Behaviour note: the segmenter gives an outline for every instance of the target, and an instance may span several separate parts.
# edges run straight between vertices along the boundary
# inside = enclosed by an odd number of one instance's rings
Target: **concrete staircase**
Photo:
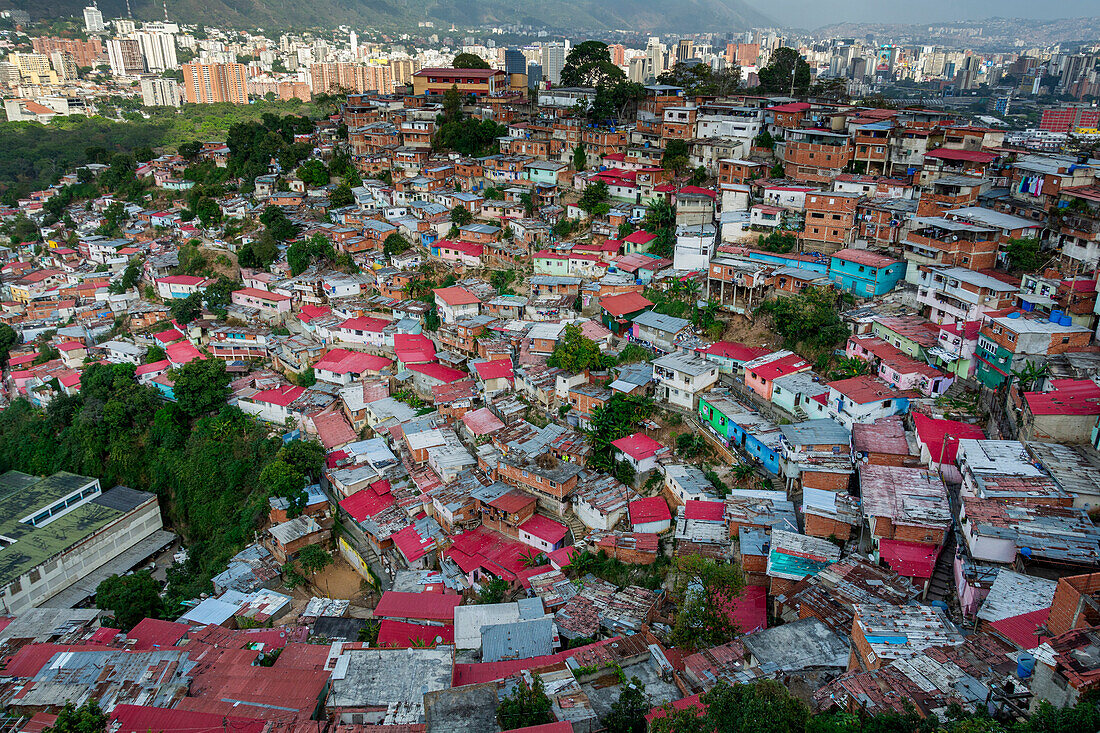
[[[562,518],[568,527],[572,536],[572,543],[567,537],[567,546],[576,542],[584,538],[590,531],[571,509]]]
[[[949,532],[948,540],[938,558],[930,582],[926,600],[930,601],[935,600],[944,601],[954,593],[954,585],[953,568],[956,545],[955,532]]]

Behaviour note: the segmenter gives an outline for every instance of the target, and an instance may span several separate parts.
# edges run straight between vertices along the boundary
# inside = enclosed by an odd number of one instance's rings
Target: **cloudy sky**
[[[812,28],[839,22],[904,23],[923,23],[940,21],[984,19],[992,16],[1048,19],[1055,18],[1092,17],[1100,15],[1100,0],[1057,0],[1053,1],[1021,0],[747,0],[751,6],[787,25]]]

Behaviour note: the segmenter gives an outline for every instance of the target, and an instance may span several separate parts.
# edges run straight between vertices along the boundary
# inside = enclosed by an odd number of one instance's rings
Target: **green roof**
[[[92,483],[95,479],[62,471],[49,477],[39,478],[15,471],[0,474],[0,535],[15,543],[0,549],[0,586],[6,585],[52,557],[83,541],[89,536],[126,513],[123,509],[98,502],[99,497],[74,508],[40,528],[21,520],[28,515],[48,509],[59,500]]]

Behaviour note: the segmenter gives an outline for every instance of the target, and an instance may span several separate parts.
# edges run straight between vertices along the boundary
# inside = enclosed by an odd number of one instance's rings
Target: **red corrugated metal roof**
[[[479,303],[481,302],[477,296],[464,288],[459,286],[444,288],[438,288],[433,291],[436,296],[445,303],[452,306],[459,305]]]
[[[811,365],[800,356],[796,354],[791,354],[751,369],[752,373],[758,378],[767,381],[783,376],[811,369]]]
[[[374,611],[375,618],[420,619],[453,623],[455,607],[461,605],[463,599],[459,596],[385,591]]]
[[[991,623],[990,625],[998,634],[1024,650],[1032,649],[1049,640],[1048,636],[1035,634],[1037,630],[1046,626],[1051,608],[1037,610],[1016,616],[1005,618]]]
[[[946,148],[940,148],[935,150],[927,152],[925,156],[939,159],[983,163],[990,163],[997,159],[997,154],[988,152],[952,149]]]
[[[941,548],[939,546],[901,540],[881,539],[879,545],[879,555],[896,572],[904,577],[926,579],[931,577]]]
[[[1035,415],[1048,415],[1087,416],[1100,414],[1100,386],[1091,380],[1057,379],[1050,381],[1051,391],[1043,392],[1025,392],[1024,397],[1031,412]]]
[[[913,412],[912,417],[918,440],[928,448],[933,463],[955,463],[959,439],[985,439],[984,431],[978,426],[953,420],[935,419],[918,412]]]
[[[611,315],[619,317],[649,308],[654,304],[638,292],[629,292],[621,294],[607,296],[600,299],[600,306]]]
[[[227,716],[211,713],[124,704],[115,707],[111,714],[111,721],[119,726],[114,733],[147,733],[152,730],[161,733],[224,733],[227,729],[237,733],[262,733],[266,723],[260,719],[235,716]]]
[[[409,370],[423,374],[428,377],[436,379],[445,383],[453,383],[467,378],[468,374],[459,370],[448,367],[438,363],[429,363],[425,364],[415,364],[407,366]]]
[[[518,528],[519,530],[551,544],[555,545],[563,540],[568,530],[565,525],[544,516],[536,514]]]
[[[665,446],[642,432],[638,432],[612,442],[612,446],[637,461],[643,460],[652,456],[661,451],[666,450]]]
[[[720,521],[724,520],[724,515],[725,505],[723,502],[701,501],[688,501],[685,506],[685,517],[692,520],[713,521]]]
[[[358,522],[374,516],[390,506],[394,505],[397,501],[389,494],[381,495],[368,487],[357,492],[339,502],[340,507],[346,511]]]
[[[617,636],[588,645],[550,655],[514,660],[507,660],[496,662],[463,664],[457,663],[453,666],[452,686],[457,687],[464,685],[502,680],[518,672],[561,662],[584,651],[594,649],[609,644],[622,638]]]
[[[658,495],[656,496],[638,499],[629,503],[628,508],[630,520],[632,525],[666,520],[671,521],[671,512],[665,499]]]
[[[433,646],[437,643],[450,644],[454,641],[454,625],[438,626],[429,626],[385,619],[380,622],[377,642],[379,646],[387,647],[410,648],[414,646],[414,641],[419,641],[428,646]],[[423,596],[427,595],[431,596],[436,594],[415,594]],[[437,642],[437,637],[442,637],[441,641]]]

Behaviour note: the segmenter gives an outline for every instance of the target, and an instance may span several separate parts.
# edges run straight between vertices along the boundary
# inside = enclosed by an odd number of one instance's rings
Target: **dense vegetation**
[[[675,710],[666,705],[665,716],[654,720],[650,730],[654,733],[1070,733],[1100,730],[1100,714],[1095,695],[1089,695],[1073,707],[1058,709],[1045,700],[1028,720],[1009,723],[1001,722],[987,716],[984,710],[969,715],[957,704],[949,705],[942,720],[933,714],[923,718],[910,703],[903,712],[883,712],[873,715],[833,711],[814,714],[781,683],[775,680],[763,680],[748,684],[730,685],[722,681],[702,696],[701,701],[707,707],[705,713],[698,708]]]
[[[260,102],[241,106],[228,104],[186,105],[179,111],[168,108],[145,108],[148,119],[132,112],[133,121],[115,121],[100,117],[88,118],[78,115],[56,119],[48,125],[26,122],[0,122],[0,195],[5,203],[13,203],[16,198],[56,182],[60,176],[77,166],[92,162],[96,151],[133,154],[143,148],[174,150],[189,140],[224,140],[227,132],[234,124],[262,120],[264,115],[296,114],[314,116],[320,114],[317,107],[295,100],[291,102]]]
[[[15,469],[39,475],[65,470],[100,478],[105,488],[120,484],[158,493],[163,513],[190,548],[188,564],[169,570],[168,612],[182,600],[210,590],[210,577],[224,569],[229,558],[249,543],[267,510],[266,501],[273,488],[261,478],[269,464],[290,463],[290,478],[320,475],[320,452],[297,451],[290,457],[279,439],[270,437],[268,429],[224,402],[228,378],[220,361],[187,364],[175,375],[179,402],[163,403],[152,389],[135,383],[133,365],[89,365],[82,375],[82,391],[75,396],[58,395],[44,412],[19,399],[0,414],[0,471]]]

